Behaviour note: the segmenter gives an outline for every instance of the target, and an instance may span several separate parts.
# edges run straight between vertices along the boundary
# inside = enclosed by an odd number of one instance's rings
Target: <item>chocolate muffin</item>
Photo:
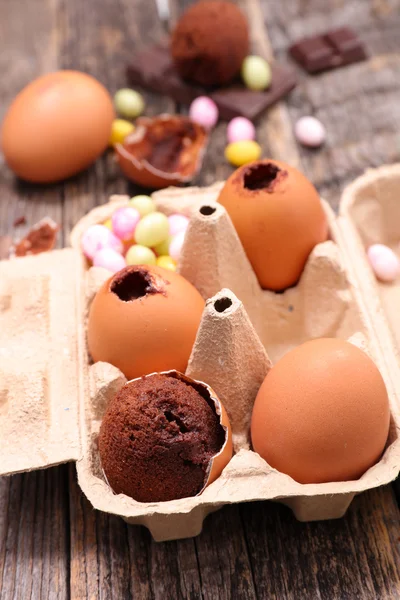
[[[225,430],[220,424],[219,417],[207,396],[199,386],[194,387],[179,378],[165,374],[155,374],[128,382],[110,404],[102,422],[99,438],[99,449],[102,466],[109,484],[115,493],[123,493],[140,502],[152,502],[165,501],[197,495],[202,489],[206,481],[210,459],[220,451],[225,441]]]
[[[171,53],[177,69],[182,78],[207,86],[228,84],[239,72],[243,61],[249,52],[249,35],[247,22],[243,14],[233,3],[222,0],[204,0],[193,5],[186,11],[178,22],[172,35],[171,44]]]

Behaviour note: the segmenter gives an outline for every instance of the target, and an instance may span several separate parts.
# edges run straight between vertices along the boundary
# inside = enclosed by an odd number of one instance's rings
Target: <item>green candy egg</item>
[[[136,226],[135,233],[135,240],[138,244],[149,247],[149,248],[154,247],[166,240],[169,235],[169,225],[168,218],[162,212],[153,212],[143,217]]]
[[[156,265],[156,257],[153,251],[148,247],[136,244],[136,245],[131,246],[127,252],[125,257],[127,265],[141,265],[139,264],[148,265]]]
[[[143,98],[137,91],[128,88],[124,88],[117,91],[114,97],[114,104],[116,109],[119,114],[127,118],[135,118],[141,115],[144,109],[145,104]]]
[[[241,73],[243,81],[247,88],[257,91],[264,90],[270,86],[272,74],[271,73],[271,69],[268,63],[262,57],[252,55],[246,57],[243,62],[242,65]]]
[[[139,213],[141,217],[143,217],[151,213],[156,211],[156,207],[153,201],[150,196],[144,195],[138,195],[131,198],[129,202],[130,206],[134,207]]]

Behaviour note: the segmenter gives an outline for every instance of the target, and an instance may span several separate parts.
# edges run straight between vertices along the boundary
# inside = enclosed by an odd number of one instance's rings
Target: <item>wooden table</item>
[[[202,535],[194,539],[158,544],[153,542],[146,528],[127,526],[121,519],[94,512],[77,487],[74,465],[0,479],[0,600],[72,599],[226,599],[360,599],[400,597],[400,516],[394,488],[389,486],[356,497],[346,517],[337,521],[306,524],[298,523],[287,508],[269,502],[227,507],[207,518]],[[312,78],[300,73],[301,83],[286,102],[272,109],[258,122],[258,137],[265,154],[301,166],[335,208],[343,185],[369,167],[400,159],[400,0],[242,0],[241,4],[249,19],[255,53],[285,59],[288,44],[303,34],[322,31],[333,25],[352,24],[366,43],[372,58],[367,62]],[[99,78],[112,92],[125,84],[124,69],[139,48],[159,38],[164,31],[152,0],[0,0],[1,80],[1,113],[24,84],[42,73],[60,68],[82,69]],[[76,220],[97,204],[105,202],[111,193],[136,192],[121,176],[110,154],[101,159],[88,171],[64,183],[44,188],[17,182],[4,164],[0,163],[0,233],[23,234],[23,228],[13,229],[14,218],[24,215],[29,225],[48,214],[62,225],[59,246],[68,244],[68,235]],[[292,123],[302,114],[315,114],[328,128],[328,142],[324,148],[316,152],[299,149],[292,136]],[[231,170],[224,160],[225,124],[220,124],[214,132],[199,183],[207,184],[227,176]],[[169,99],[146,93],[147,114],[178,110]],[[171,0],[171,25],[185,6],[185,0]]]

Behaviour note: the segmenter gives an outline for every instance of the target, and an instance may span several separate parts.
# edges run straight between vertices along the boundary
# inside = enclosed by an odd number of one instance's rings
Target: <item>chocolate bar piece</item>
[[[360,61],[365,60],[367,56],[365,48],[361,41],[350,28],[344,27],[328,32],[325,34],[302,39],[290,47],[289,51],[292,57],[306,70],[310,73],[315,73],[326,70],[339,67]]]
[[[127,75],[132,85],[139,85],[152,91],[171,96],[177,103],[190,104],[197,96],[206,95],[213,99],[217,105],[221,119],[228,120],[237,116],[244,116],[251,120],[255,119],[266,109],[285,96],[295,87],[297,80],[292,69],[275,64],[271,65],[272,71],[272,83],[266,91],[252,91],[243,86],[239,81],[227,87],[208,89],[184,81],[178,74],[170,57],[168,46],[164,44],[159,44],[144,51],[137,56],[135,62],[127,67]]]

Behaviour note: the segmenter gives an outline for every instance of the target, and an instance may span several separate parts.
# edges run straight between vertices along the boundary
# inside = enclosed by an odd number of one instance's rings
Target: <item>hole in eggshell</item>
[[[214,307],[217,312],[222,313],[229,309],[232,305],[232,301],[229,297],[224,297],[219,299],[214,302]]]
[[[207,206],[202,206],[199,210],[200,213],[205,216],[209,216],[215,213],[216,209],[215,207]]]
[[[265,190],[272,191],[278,181],[282,180],[282,177],[287,175],[286,171],[283,171],[275,165],[271,163],[266,163],[260,162],[252,165],[245,169],[243,176],[244,188],[252,191],[261,190]]]
[[[144,268],[135,266],[126,268],[119,272],[115,277],[111,285],[111,291],[118,296],[121,301],[128,302],[145,296],[149,294],[154,294],[162,291],[156,288],[150,273]]]

